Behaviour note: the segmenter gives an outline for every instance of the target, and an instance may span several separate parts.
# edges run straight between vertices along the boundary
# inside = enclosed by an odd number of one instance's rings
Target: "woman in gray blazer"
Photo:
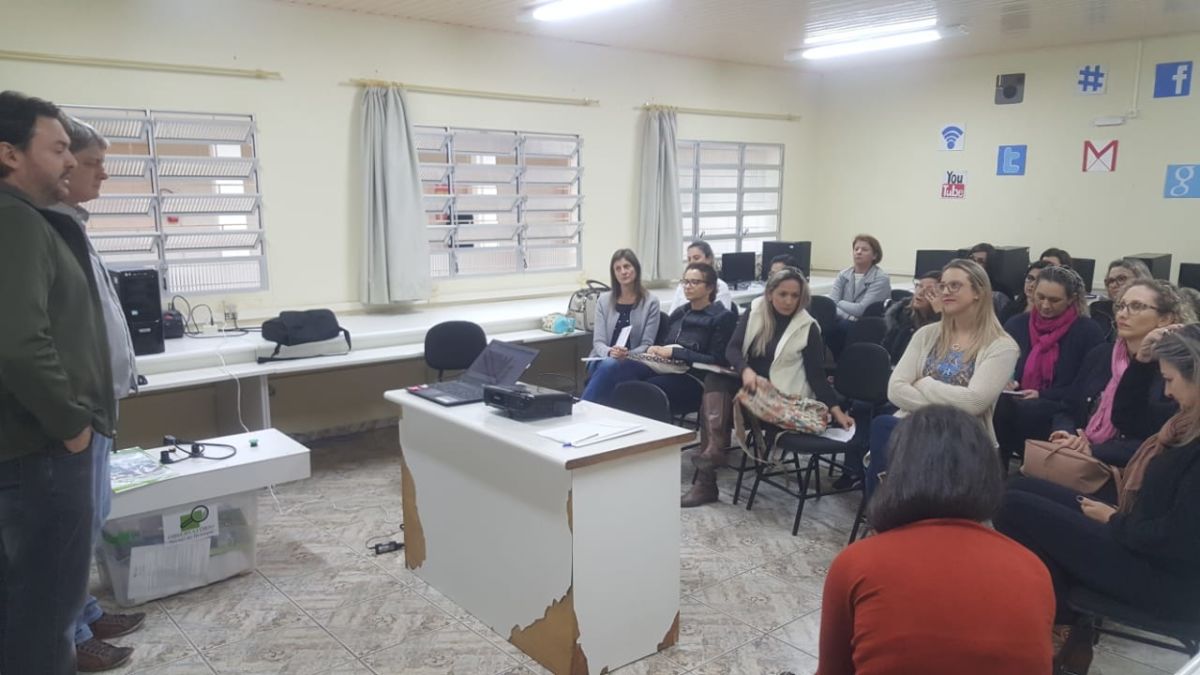
[[[877,265],[882,261],[883,253],[879,241],[871,235],[859,234],[852,240],[853,265],[841,271],[835,280],[833,288],[829,296],[837,305],[837,321],[827,338],[829,347],[836,357],[842,351],[850,324],[862,317],[867,307],[877,302],[884,301],[890,297],[891,288],[889,276]]]
[[[644,353],[654,342],[659,326],[661,313],[659,300],[645,289],[641,280],[641,265],[635,253],[629,249],[619,249],[613,254],[610,265],[611,291],[601,295],[597,302],[593,334],[593,349],[590,356],[604,360],[590,362],[588,368],[591,378],[582,396],[584,400],[604,403],[617,382],[627,378],[618,377],[618,372],[631,363],[626,361],[627,355]],[[627,340],[620,341],[621,334],[628,327]]]

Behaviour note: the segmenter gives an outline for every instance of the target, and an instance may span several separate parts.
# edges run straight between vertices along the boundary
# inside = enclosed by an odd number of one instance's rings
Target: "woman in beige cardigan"
[[[896,414],[877,417],[872,422],[870,441],[870,467],[866,474],[866,492],[869,497],[877,485],[879,474],[886,470],[888,440],[899,419],[911,412],[931,404],[945,404],[964,410],[979,419],[995,445],[992,417],[997,400],[1010,380],[1019,356],[1019,348],[998,322],[991,300],[992,292],[987,273],[974,261],[960,259],[949,262],[943,269],[939,288],[943,311],[941,322],[928,325],[917,331],[891,375],[888,388],[888,399],[900,409]]]

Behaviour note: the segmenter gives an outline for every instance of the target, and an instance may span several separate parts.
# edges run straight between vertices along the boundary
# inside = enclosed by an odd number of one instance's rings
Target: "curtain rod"
[[[532,95],[428,86],[391,81],[357,78],[341,83],[346,86],[398,88],[413,92],[465,97],[564,105],[585,106],[599,106],[599,100],[588,98],[572,98]]]
[[[686,114],[743,118],[786,121],[798,121],[802,118],[799,114],[783,113],[766,113],[712,109],[681,107],[646,103],[636,108],[642,110],[669,110],[682,114]]]
[[[80,57],[43,53],[0,50],[0,59],[20,61],[137,70],[259,79],[282,80],[281,72],[272,71],[179,64],[102,58]]]

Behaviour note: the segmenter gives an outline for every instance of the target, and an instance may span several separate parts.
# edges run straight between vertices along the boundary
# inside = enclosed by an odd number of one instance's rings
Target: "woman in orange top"
[[[1039,559],[1017,543],[981,524],[998,509],[1003,495],[1001,470],[989,435],[980,420],[954,407],[935,405],[922,408],[900,422],[891,437],[889,471],[872,500],[868,517],[878,535],[851,545],[835,559],[825,580],[818,675],[1002,675],[1051,673],[1051,636],[1055,607],[1049,572]]]

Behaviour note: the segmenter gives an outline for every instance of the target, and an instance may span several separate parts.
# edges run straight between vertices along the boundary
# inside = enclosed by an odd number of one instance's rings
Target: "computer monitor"
[[[1029,246],[997,246],[995,251],[989,255],[988,263],[988,272],[993,285],[993,290],[998,291],[1010,297],[1014,297],[1023,293],[1025,273],[1030,263]]]
[[[1150,253],[1139,253],[1128,257],[1140,260],[1146,264],[1153,278],[1169,281],[1172,264],[1172,254]]]
[[[762,246],[762,267],[759,279],[765,281],[769,275],[771,260],[780,255],[788,255],[795,259],[797,266],[806,278],[810,276],[811,260],[811,241],[763,241]]]
[[[952,260],[959,258],[959,252],[956,248],[955,250],[918,250],[916,253],[916,258],[913,278],[918,278],[924,273],[932,271],[939,271],[948,263]]]
[[[1178,278],[1178,285],[1181,287],[1188,287],[1196,290],[1200,290],[1200,263],[1181,263]]]
[[[1093,288],[1096,259],[1077,257],[1073,257],[1072,269],[1080,276],[1083,282],[1086,293],[1091,294]]]
[[[752,252],[743,252],[739,253],[722,253],[720,276],[731,288],[743,283],[748,284],[755,280],[756,253]]]

